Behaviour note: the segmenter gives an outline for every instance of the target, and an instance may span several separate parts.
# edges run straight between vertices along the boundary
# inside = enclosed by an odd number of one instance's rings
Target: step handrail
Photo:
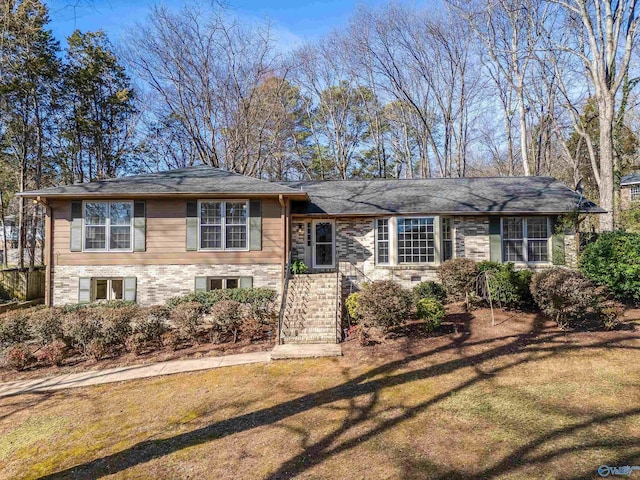
[[[278,330],[278,344],[282,344],[282,330],[286,305],[286,301],[290,276],[292,255],[291,256],[291,252],[288,256],[288,260],[286,265],[285,278],[282,295],[279,315]]]

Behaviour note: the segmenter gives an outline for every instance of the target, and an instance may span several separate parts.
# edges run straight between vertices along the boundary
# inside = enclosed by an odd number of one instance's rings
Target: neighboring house
[[[339,341],[342,292],[371,279],[393,279],[409,287],[420,281],[435,279],[436,267],[447,258],[464,257],[475,260],[514,261],[517,265],[537,268],[559,263],[576,263],[574,233],[557,227],[559,215],[576,211],[599,213],[604,211],[552,178],[542,177],[268,182],[206,166],[25,192],[24,197],[35,198],[49,208],[46,228],[47,304],[52,305],[124,298],[147,305],[162,303],[171,296],[220,288],[267,287],[285,294],[282,336],[292,342]],[[314,275],[297,276],[289,282],[288,265],[293,258],[305,261]]]
[[[621,210],[628,210],[634,203],[640,206],[640,171],[621,177]]]

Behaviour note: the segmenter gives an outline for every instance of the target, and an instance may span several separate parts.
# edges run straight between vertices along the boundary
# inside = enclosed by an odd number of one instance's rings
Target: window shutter
[[[491,216],[489,219],[489,226],[490,248],[490,260],[496,262],[502,262],[502,243],[500,223],[500,217],[495,216]]]
[[[186,204],[186,251],[198,251],[198,208],[197,201],[188,201]]]
[[[249,230],[250,228],[249,237],[250,241],[249,250],[262,250],[262,223],[261,200],[251,200],[249,208]]]
[[[209,277],[203,276],[196,276],[195,279],[195,287],[194,289],[196,293],[201,292],[206,292],[207,290],[207,278]]]
[[[240,277],[239,282],[239,288],[253,288],[253,277],[249,276],[245,276],[247,277]]]
[[[124,288],[123,296],[124,301],[130,301],[135,302],[136,300],[137,281],[136,277],[125,277],[123,280],[123,290]]]
[[[138,252],[144,252],[146,249],[146,206],[144,201],[134,202],[133,229],[133,251]]]
[[[565,238],[565,234],[560,221],[559,222],[559,217],[551,217],[552,239],[552,263],[555,265],[565,265],[566,262],[565,257],[565,246],[564,242]]]
[[[79,280],[78,299],[78,303],[89,303],[91,300],[91,278],[85,277],[80,277]]]
[[[70,244],[70,251],[75,252],[82,251],[82,201],[74,201],[71,205]]]

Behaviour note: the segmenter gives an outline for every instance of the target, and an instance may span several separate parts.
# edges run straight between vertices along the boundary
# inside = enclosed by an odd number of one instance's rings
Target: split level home
[[[112,299],[127,299],[143,305],[163,304],[171,296],[215,289],[265,287],[278,291],[281,308],[280,340],[292,342],[340,341],[341,302],[344,295],[368,280],[392,279],[409,288],[424,280],[435,280],[438,264],[455,257],[515,263],[519,267],[541,268],[556,264],[576,264],[575,232],[562,228],[558,217],[571,212],[603,213],[602,209],[551,177],[407,179],[269,182],[207,166],[196,167],[45,189],[22,194],[46,206],[46,303],[53,306]],[[309,274],[290,276],[290,263],[301,259],[309,268]]]

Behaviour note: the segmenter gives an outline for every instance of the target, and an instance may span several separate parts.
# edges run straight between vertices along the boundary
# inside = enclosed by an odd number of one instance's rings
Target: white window
[[[389,221],[386,217],[385,219],[376,219],[376,264],[389,264]]]
[[[635,185],[630,187],[630,199],[632,202],[636,201],[640,201],[640,185]]]
[[[442,262],[453,258],[453,242],[451,222],[451,218],[447,217],[442,218]]]
[[[123,278],[92,278],[91,301],[108,300],[119,300],[123,299]]]
[[[199,233],[200,237],[199,244],[201,250],[246,250],[248,245],[248,201],[228,201],[208,200],[199,202]]]
[[[516,262],[539,263],[549,261],[549,244],[550,234],[549,221],[547,217],[504,217],[502,221],[503,260],[507,262]]]
[[[234,289],[239,288],[239,278],[209,278],[207,288],[210,292],[212,290],[229,289]]]
[[[435,263],[435,257],[434,217],[420,217],[416,218],[398,218],[397,233],[397,241],[398,263]]]
[[[84,250],[89,251],[130,251],[132,244],[132,228],[133,202],[84,202]]]

